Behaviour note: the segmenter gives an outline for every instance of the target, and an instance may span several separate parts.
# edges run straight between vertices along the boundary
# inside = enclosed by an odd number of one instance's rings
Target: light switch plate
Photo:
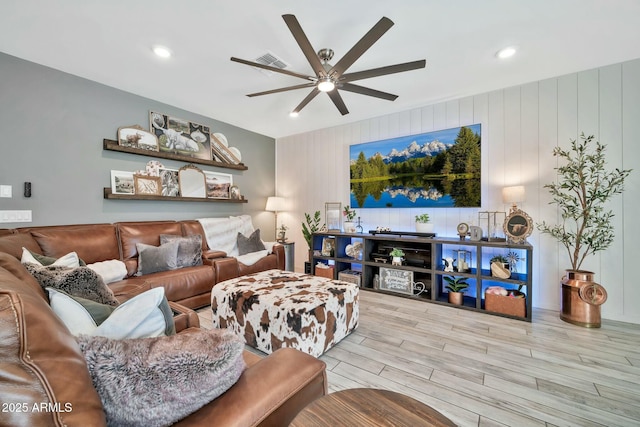
[[[32,222],[32,210],[5,210],[0,212],[0,223],[11,223],[28,222]]]
[[[10,185],[0,185],[0,197],[5,198],[11,198],[12,196],[12,186]]]

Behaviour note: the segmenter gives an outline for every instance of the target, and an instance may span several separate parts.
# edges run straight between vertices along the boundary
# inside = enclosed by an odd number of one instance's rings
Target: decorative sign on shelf
[[[405,294],[413,295],[413,271],[408,270],[390,269],[392,268],[380,267],[380,282],[379,289]]]

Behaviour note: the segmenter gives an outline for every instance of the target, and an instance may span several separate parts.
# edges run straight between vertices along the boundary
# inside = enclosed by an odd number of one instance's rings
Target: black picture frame
[[[503,230],[509,242],[514,243],[525,243],[528,236],[530,236],[533,230],[533,222],[530,216],[525,212],[519,209],[512,209],[511,211],[504,221]]]

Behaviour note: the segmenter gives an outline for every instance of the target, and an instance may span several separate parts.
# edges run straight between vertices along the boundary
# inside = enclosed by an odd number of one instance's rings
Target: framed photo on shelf
[[[159,151],[177,154],[184,156],[207,160],[212,160],[211,153],[210,128],[204,125],[173,117],[161,113],[150,111],[150,131],[157,137],[158,143]]]
[[[135,194],[134,180],[133,176],[133,172],[123,171],[111,170],[111,188],[113,194],[127,194],[131,195]]]
[[[172,169],[161,167],[163,168],[159,168],[159,175],[161,182],[161,195],[169,197],[176,197],[180,196],[180,190],[178,174],[178,169]]]
[[[155,176],[134,174],[133,176],[134,184],[135,194],[140,195],[161,195],[162,189],[161,180],[159,176]]]
[[[334,255],[335,247],[335,238],[329,237],[323,239],[322,244],[321,255],[324,256],[332,256]]]
[[[118,132],[117,139],[120,146],[128,147],[158,152],[159,150],[159,146],[158,139],[155,134],[143,129],[140,125],[132,125],[118,128]]]
[[[230,188],[230,198],[234,200],[239,200],[241,199],[241,195],[239,187],[236,185],[232,185]]]
[[[531,217],[523,211],[519,209],[512,209],[509,214],[505,219],[503,229],[507,238],[510,243],[526,243],[526,239],[533,232],[533,223]]]
[[[233,178],[231,174],[227,174],[207,171],[204,172],[206,178],[207,198],[226,199],[232,198],[230,191],[233,184]]]
[[[407,270],[402,270],[383,267],[380,267],[380,276],[379,289],[404,294],[413,295],[413,271]]]

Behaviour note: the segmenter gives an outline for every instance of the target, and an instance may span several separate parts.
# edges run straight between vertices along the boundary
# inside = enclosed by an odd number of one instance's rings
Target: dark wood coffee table
[[[303,409],[295,418],[290,425],[294,427],[337,426],[377,426],[412,427],[421,426],[456,427],[454,423],[439,412],[428,406],[410,397],[391,391],[375,389],[359,388],[344,390],[329,394],[316,400]]]

